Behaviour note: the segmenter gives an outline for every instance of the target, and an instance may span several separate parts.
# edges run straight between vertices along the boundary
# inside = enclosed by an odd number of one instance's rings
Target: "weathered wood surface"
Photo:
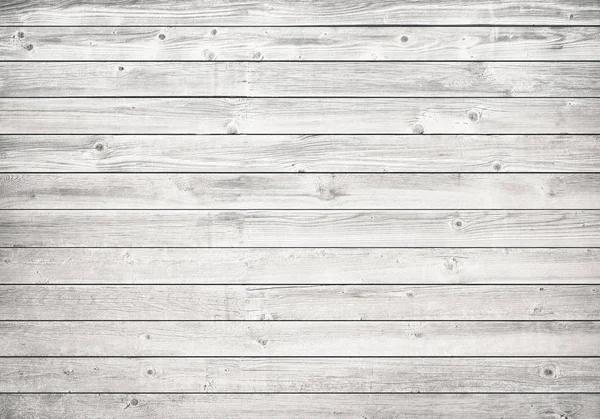
[[[292,2],[283,0],[274,0],[252,3],[240,0],[194,0],[183,3],[154,0],[146,1],[142,4],[134,0],[119,1],[99,0],[84,0],[75,2],[68,0],[26,0],[16,3],[9,2],[0,6],[0,16],[4,25],[164,25],[168,26],[179,25],[314,25],[345,24],[349,25],[440,24],[448,25],[463,24],[513,24],[536,25],[552,24],[563,25],[600,24],[600,7],[595,0],[528,0],[524,1],[508,0],[500,2],[492,0],[450,0],[439,4],[412,0],[383,0],[373,3],[362,0],[353,0],[341,2],[318,2],[305,0]]]
[[[489,322],[474,321],[458,322],[445,321],[435,322],[383,322],[361,321],[351,322],[329,321],[301,322],[296,321],[280,322],[251,321],[151,322],[64,321],[4,322],[0,323],[2,337],[0,344],[0,356],[99,356],[163,356],[170,357],[205,356],[209,357],[246,356],[278,357],[285,356],[329,356],[333,357],[354,356],[372,357],[393,356],[415,357],[424,356],[442,357],[479,356],[513,357],[517,356],[585,356],[600,357],[600,322],[588,321],[567,322],[563,321]],[[330,370],[322,370],[324,376]]]
[[[439,249],[435,248],[415,249],[350,249],[341,248],[317,249],[235,248],[201,249],[89,248],[85,249],[69,248],[0,248],[0,284],[234,284],[416,284],[600,284],[600,249],[594,248],[554,249],[550,248],[522,249],[481,248],[477,249]]]
[[[600,210],[541,210],[537,211],[519,210],[467,210],[445,211],[423,210],[377,210],[369,211],[347,210],[237,210],[46,210],[3,210],[1,224],[4,233],[0,236],[0,247],[294,247],[600,247]]]
[[[431,61],[448,60],[477,61],[518,61],[553,60],[560,61],[597,60],[600,53],[600,29],[596,27],[356,27],[167,27],[0,27],[0,60],[35,60],[42,61],[75,60],[95,61],[99,60],[224,61],[390,61]],[[118,71],[116,66],[111,66],[113,78]],[[286,83],[279,78],[277,87]]]
[[[559,135],[367,135],[242,135],[238,136],[206,135],[193,136],[173,135],[4,135],[0,137],[0,171],[7,172],[287,172],[550,172],[600,172],[600,135]]]
[[[327,63],[317,62],[295,63],[274,62],[256,63],[246,62],[208,63],[186,62],[0,62],[0,73],[4,74],[0,89],[0,97],[104,97],[108,96],[187,97],[233,96],[248,97],[311,97],[456,97],[600,97],[600,62],[543,63],[539,62],[445,62],[441,63],[389,62],[366,63],[354,62]]]
[[[600,320],[600,288],[596,285],[557,286],[493,285],[486,286],[434,285],[393,286],[389,285],[282,285],[278,286],[190,285],[84,285],[80,286],[50,285],[3,285],[0,296],[0,320],[254,320],[309,320],[590,320]]]
[[[295,98],[104,98],[100,100],[91,98],[1,98],[0,103],[0,134],[217,134],[424,134],[594,134],[600,132],[600,99],[588,98],[561,99],[555,98]]]
[[[467,392],[564,392],[568,393],[596,392],[600,384],[600,360],[596,358],[366,358],[359,359],[327,358],[123,358],[1,358],[0,363],[0,392],[159,392],[198,392],[202,393],[221,392],[334,393],[357,392],[366,393]]]
[[[443,419],[454,419],[458,417],[469,419],[492,418],[515,418],[548,419],[556,418],[593,419],[600,417],[600,405],[597,394],[464,394],[458,395],[436,394],[237,394],[64,394],[2,394],[0,398],[0,416],[10,418],[84,419],[127,418],[187,419],[227,419],[232,418],[263,419],[267,417],[297,419],[330,419],[335,416],[351,419],[383,419],[399,417],[413,419],[432,417]]]
[[[13,209],[223,209],[439,209],[457,208],[480,209],[567,209],[600,208],[600,174],[387,174],[216,174],[205,175],[187,174],[36,174],[0,175],[0,208]]]

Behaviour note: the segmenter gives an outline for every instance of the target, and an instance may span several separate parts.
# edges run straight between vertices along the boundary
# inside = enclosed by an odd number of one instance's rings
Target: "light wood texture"
[[[351,419],[382,419],[399,417],[413,419],[432,417],[443,419],[454,419],[458,417],[469,419],[490,418],[501,418],[552,419],[556,418],[595,419],[600,416],[600,405],[597,394],[465,394],[457,395],[435,394],[261,394],[99,394],[43,394],[37,395],[5,394],[0,396],[0,415],[8,417],[60,419],[148,418],[167,419],[227,419],[232,418],[263,419],[267,417],[297,419],[330,419],[335,416]]]
[[[0,102],[0,134],[149,134],[296,134],[411,134],[594,134],[600,132],[600,99],[586,98],[570,99],[542,98],[462,98],[312,98],[105,98],[101,100],[80,98],[2,98]]]
[[[208,63],[188,62],[0,62],[0,73],[4,74],[4,79],[0,85],[0,97],[47,97],[168,96],[197,97],[201,96],[282,97],[290,96],[349,97],[555,97],[600,97],[600,62],[543,63],[531,62],[445,62],[441,63],[389,62],[366,63],[354,62],[327,63],[319,62],[294,63],[272,62],[258,63],[246,62]]]
[[[246,356],[278,357],[285,356],[370,356],[374,357],[391,356],[417,357],[498,356],[507,357],[524,356],[600,356],[600,322],[588,321],[483,322],[479,321],[455,322],[382,322],[360,321],[271,322],[259,321],[145,322],[67,321],[9,322],[2,321],[0,325],[0,355],[5,356],[98,356],[131,356],[205,356],[209,357]],[[330,371],[325,369],[321,373],[325,375]],[[358,362],[346,360],[350,364]]]
[[[157,135],[2,135],[0,139],[0,171],[7,172],[170,172],[500,172],[600,172],[600,136],[558,135],[418,135],[274,135],[207,136]]]
[[[365,358],[361,359],[327,358],[273,358],[269,359],[211,358],[77,358],[66,359],[45,358],[2,358],[0,362],[0,392],[184,392],[224,392],[331,393],[360,392],[365,393],[470,392],[596,392],[600,383],[600,360],[596,358],[408,358]]]
[[[274,0],[254,3],[238,0],[194,0],[183,3],[150,0],[140,3],[135,0],[113,1],[25,0],[17,3],[7,3],[0,7],[0,15],[4,25],[158,25],[213,25],[217,24],[248,25],[387,24],[526,24],[546,24],[569,25],[600,23],[600,7],[595,0],[530,0],[524,1],[508,0],[500,2],[492,0],[449,0],[439,4],[410,0],[381,0],[375,3],[358,0],[339,2],[317,2],[305,0],[291,2],[283,0]]]
[[[210,209],[439,209],[457,208],[480,209],[565,209],[600,208],[600,174],[418,174],[388,174],[231,174],[192,175],[180,174],[74,174],[0,175],[0,208],[13,209]]]
[[[223,210],[46,210],[3,210],[1,222],[3,233],[0,237],[0,247],[291,247],[596,247],[600,246],[600,210],[563,211],[559,210],[528,211],[486,210],[474,211],[390,210],[368,211],[346,210],[251,210],[245,211]]]
[[[467,286],[445,285],[415,286],[365,285],[246,286],[220,285],[207,286],[107,285],[88,286],[36,285],[4,285],[0,297],[0,320],[289,320],[523,320],[600,320],[600,288],[596,285],[558,286],[526,286],[522,285],[502,286]]]
[[[162,27],[0,27],[0,60],[27,60],[50,61],[62,60],[111,61],[125,60],[228,61],[341,61],[433,61],[446,60],[481,61],[517,61],[554,60],[561,61],[596,60],[600,54],[600,29],[596,27],[295,27]],[[135,67],[123,64],[122,78]],[[113,79],[119,72],[115,65],[110,67],[110,75]],[[287,84],[280,77],[275,88]],[[361,81],[370,76],[363,73]],[[185,67],[178,67],[178,73]]]
[[[600,249],[501,249],[497,248],[477,249],[346,249],[342,248],[320,249],[281,249],[271,248],[225,249],[154,249],[134,248],[114,249],[90,248],[86,249],[68,248],[0,248],[0,284],[257,284],[487,284],[600,284]]]

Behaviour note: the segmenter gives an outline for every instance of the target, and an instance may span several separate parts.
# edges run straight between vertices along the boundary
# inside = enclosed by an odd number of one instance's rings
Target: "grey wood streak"
[[[334,393],[357,392],[366,393],[467,392],[564,392],[568,393],[595,392],[600,384],[600,360],[596,358],[467,358],[365,358],[361,359],[325,358],[149,358],[73,358],[67,359],[45,358],[1,358],[0,363],[0,392],[143,392],[184,392],[298,393]]]
[[[30,247],[34,246],[65,247],[297,247],[563,247],[600,247],[600,210],[542,210],[538,211],[516,210],[468,210],[446,211],[420,210],[380,210],[376,211],[340,210],[249,210],[245,211],[223,210],[46,210],[4,210],[2,213],[0,247]]]
[[[113,60],[269,61],[273,60],[296,61],[349,61],[434,61],[438,60],[513,61],[557,60],[562,61],[597,59],[600,53],[600,29],[596,27],[352,27],[162,27],[0,27],[0,60],[38,60],[45,61],[68,60]],[[278,85],[286,83],[280,79]]]
[[[363,249],[332,248],[328,249],[234,249],[154,249],[126,248],[122,249],[0,248],[0,284],[254,284],[422,284],[600,284],[600,249],[501,249],[497,248],[479,249]]]
[[[600,136],[560,135],[419,135],[244,135],[240,136],[135,135],[0,135],[0,171],[5,172],[226,172],[473,172],[600,172]]]
[[[165,134],[288,134],[296,133],[311,134],[521,134],[594,134],[600,132],[600,99],[588,98],[559,99],[555,98],[286,98],[104,98],[100,100],[92,98],[1,98],[0,103],[0,134],[140,134],[144,133]]]
[[[0,396],[0,415],[10,418],[24,418],[43,417],[49,419],[155,418],[160,419],[221,419],[240,418],[253,419],[276,418],[303,419],[307,418],[326,419],[337,417],[352,419],[382,419],[397,418],[420,419],[427,417],[450,419],[509,418],[551,419],[555,418],[596,419],[600,416],[600,405],[596,394],[466,394],[461,396],[438,394],[338,394],[334,395],[304,394],[132,394],[41,394],[37,395],[5,394]]]
[[[4,285],[0,297],[0,320],[285,320],[554,320],[595,320],[600,318],[600,289],[597,285],[555,286],[494,285],[484,286],[431,285],[427,286],[357,285],[317,285],[245,286],[223,285],[202,286],[116,285],[69,286],[57,285]]]
[[[565,175],[543,174],[388,174],[212,174],[208,175],[186,174],[64,174],[0,175],[0,208],[13,209],[210,209],[438,209],[458,208],[481,209],[567,209],[600,208],[600,174],[573,174]]]
[[[512,24],[538,25],[549,24],[575,25],[600,23],[600,7],[595,0],[529,0],[523,1],[509,0],[500,2],[492,0],[449,0],[439,4],[412,0],[381,0],[377,2],[358,0],[328,2],[273,0],[250,3],[242,0],[194,0],[183,3],[154,0],[144,1],[143,5],[136,0],[115,1],[105,0],[86,0],[74,2],[69,0],[24,0],[17,3],[8,2],[0,7],[0,14],[4,25],[168,25],[211,25],[215,24],[248,25],[399,24]]]
[[[184,357],[195,356],[220,357],[233,356],[246,357],[250,356],[277,357],[285,356],[376,357],[390,356],[413,357],[468,357],[472,356],[513,357],[517,356],[600,357],[600,321],[497,322],[466,321],[462,322],[443,321],[435,322],[314,321],[310,322],[288,321],[284,322],[268,321],[178,321],[127,322],[105,321],[65,321],[11,322],[1,321],[0,328],[3,338],[0,344],[0,355],[5,356],[94,356],[98,357],[111,356],[133,357],[146,356]],[[358,362],[350,359],[346,363],[350,365]],[[323,375],[331,372],[324,368]]]
[[[482,62],[406,63],[362,63],[352,62],[330,63],[313,62],[299,63],[266,63],[232,62],[225,63],[169,62],[76,62],[54,63],[50,62],[0,63],[0,73],[5,74],[0,89],[0,97],[71,97],[140,96],[157,97],[180,96],[184,97],[203,96],[282,97],[293,96],[344,97],[546,97],[600,97],[600,63],[529,63],[521,62],[499,63]]]

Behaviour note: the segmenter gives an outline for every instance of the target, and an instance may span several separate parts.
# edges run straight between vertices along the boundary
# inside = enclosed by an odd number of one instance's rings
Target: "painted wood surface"
[[[25,0],[0,3],[0,348],[0,418],[205,417],[422,418],[426,417],[575,419],[600,417],[600,60],[600,6],[596,0],[294,1],[191,0],[187,2],[120,0]]]
[[[116,322],[112,321],[25,321],[11,322],[1,321],[0,328],[3,338],[0,346],[1,356],[79,357],[83,356],[102,357],[109,355],[113,357],[267,357],[371,357],[590,357],[597,361],[600,354],[600,322],[596,321],[499,321],[376,322],[370,321],[189,321],[185,322],[137,321]],[[358,362],[351,359],[346,359],[348,366]]]
[[[183,3],[154,0],[145,1],[143,5],[134,0],[127,0],[116,3],[107,0],[93,1],[86,0],[74,2],[69,0],[25,0],[16,4],[8,3],[0,7],[0,15],[6,25],[154,25],[208,25],[221,24],[244,25],[294,25],[345,24],[350,25],[437,24],[514,24],[535,25],[550,24],[565,25],[600,24],[600,7],[595,0],[507,0],[500,2],[492,0],[449,0],[438,5],[414,0],[382,0],[375,3],[358,0],[339,2],[329,2],[272,0],[258,3],[250,3],[239,0],[194,0]]]
[[[420,210],[321,210],[237,210],[46,210],[4,210],[0,247],[327,247],[594,247],[600,246],[600,210],[541,210],[537,211],[517,210],[468,210],[446,211]]]
[[[600,414],[600,407],[596,394],[467,394],[460,395],[430,394],[267,394],[87,394],[83,395],[77,394],[5,394],[0,396],[0,414],[9,417],[34,417],[38,415],[50,419],[156,418],[175,419],[205,419],[241,417],[249,419],[262,419],[272,417],[329,419],[336,416],[352,419],[401,417],[414,419],[432,416],[443,419],[453,419],[457,417],[472,419],[484,417],[497,419],[502,418],[526,418],[547,419],[561,417],[577,419],[596,419]]]
[[[600,174],[571,174],[567,175],[545,174],[387,174],[232,174],[197,175],[193,174],[72,174],[0,175],[0,208],[13,209],[210,209],[438,209],[458,208],[481,209],[594,209],[600,207]]]
[[[50,391],[58,393],[89,392],[148,392],[209,393],[213,392],[270,393],[344,393],[349,392],[372,393],[412,393],[423,392],[466,393],[493,392],[506,393],[521,392],[542,393],[562,392],[571,393],[596,391],[600,383],[600,360],[596,358],[366,358],[359,359],[329,358],[149,358],[1,358],[0,363],[0,392],[43,392]]]
[[[318,249],[290,248],[177,248],[120,248],[0,248],[0,284],[255,284],[397,284],[401,285],[456,284],[600,284],[600,248],[534,248],[530,249],[508,248],[422,248],[379,249],[375,248],[322,248]]]
[[[106,27],[0,27],[0,60],[33,60],[44,61],[67,60],[113,60],[238,61],[428,61],[451,60],[474,61],[533,61],[540,60],[571,61],[588,61],[597,59],[600,49],[600,29],[596,27],[501,27],[497,26],[487,27],[474,26],[460,27],[403,26],[399,27],[333,27],[329,26],[313,27],[224,27],[219,25],[212,27]],[[411,9],[424,3],[412,1]],[[439,4],[427,6],[439,8]],[[600,24],[600,5],[598,15]],[[278,85],[286,82],[279,80]]]
[[[268,97],[452,97],[596,97],[600,96],[600,64],[596,62],[439,62],[382,62],[372,63],[350,62],[331,63],[317,62],[295,63],[273,62],[256,63],[246,62],[57,62],[0,62],[0,71],[5,75],[0,90],[0,97],[99,97],[114,96],[173,97],[209,97],[213,96]]]
[[[553,98],[430,98],[426,100],[418,98],[149,98],[105,98],[101,100],[82,98],[2,98],[0,102],[0,134],[258,134],[523,134],[594,134],[600,132],[600,99],[588,98],[557,99]]]
[[[600,136],[595,135],[318,135],[81,135],[0,135],[0,172],[220,172],[224,173],[255,172],[422,172],[550,172],[600,172]]]
[[[595,320],[600,318],[600,291],[597,285],[557,286],[466,286],[432,285],[428,286],[348,285],[244,286],[222,285],[204,286],[184,285],[170,286],[146,285],[49,286],[5,285],[0,296],[0,320],[276,320],[525,320]]]

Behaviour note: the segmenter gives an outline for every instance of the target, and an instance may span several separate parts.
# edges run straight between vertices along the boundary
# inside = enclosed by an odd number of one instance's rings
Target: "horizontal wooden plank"
[[[254,97],[266,96],[277,97],[297,96],[338,97],[507,97],[600,97],[600,62],[543,63],[537,62],[445,62],[441,63],[391,62],[344,62],[334,63],[312,62],[299,63],[271,62],[260,63],[244,62],[126,62],[0,62],[0,73],[5,74],[0,89],[0,97],[45,97],[152,96],[167,97],[171,96],[194,97],[227,96]]]
[[[249,210],[245,211],[223,210],[18,210],[2,210],[0,221],[3,233],[0,237],[0,247],[261,247],[600,247],[600,210],[541,210],[537,211],[517,210],[459,210],[455,211],[411,210],[381,210],[377,211],[339,210]]]
[[[454,60],[479,61],[523,61],[546,60],[564,61],[595,60],[600,54],[600,27],[356,27],[175,27],[97,27],[0,27],[0,60],[35,60],[42,61],[75,60],[143,61],[152,60],[201,61],[341,61],[419,61]],[[118,65],[111,65],[108,70],[111,77],[132,75],[135,65],[123,64],[124,70],[119,74]],[[486,71],[486,77],[503,77],[493,71]],[[480,66],[475,66],[476,73],[484,71]],[[402,71],[402,78],[409,75]]]
[[[0,134],[139,134],[143,133],[168,134],[327,134],[426,134],[594,134],[600,132],[600,99],[588,98],[568,99],[546,98],[462,98],[249,98],[1,98],[0,103]]]
[[[593,356],[600,357],[600,322],[587,321],[577,322],[536,321],[532,322],[373,322],[365,321],[345,322],[327,321],[305,322],[292,321],[286,322],[212,321],[192,322],[114,322],[100,321],[50,322],[46,321],[20,322],[0,322],[0,355],[5,356],[205,356],[267,356],[271,357],[292,356],[410,356]]]
[[[593,419],[600,417],[600,405],[597,394],[464,394],[458,395],[434,394],[246,394],[47,394],[0,394],[0,415],[7,417],[43,417],[49,419],[157,418],[164,419],[223,419],[228,418],[264,419],[285,417],[292,419],[329,419],[336,416],[351,419],[383,419],[395,417],[418,419],[425,417],[435,417],[441,419],[495,417],[500,414],[505,418],[542,419],[558,418]]]
[[[349,392],[371,393],[462,392],[563,392],[572,393],[597,391],[600,384],[600,358],[594,358],[410,358],[364,358],[360,359],[328,358],[150,358],[2,358],[0,362],[0,392],[199,392],[207,393],[216,392],[340,393]]]
[[[455,135],[399,135],[394,136],[360,135],[320,135],[308,136],[296,135],[186,136],[176,135],[154,136],[134,135],[130,136],[100,135],[0,135],[0,172],[112,172],[116,171],[181,172],[537,172],[600,172],[600,136],[532,135],[501,136]]]
[[[89,248],[85,249],[67,248],[0,248],[0,284],[275,284],[600,284],[600,249],[502,249],[498,248],[476,249],[346,249],[342,248],[322,249],[285,249],[265,248],[237,249],[233,248],[199,249]]]
[[[0,6],[0,17],[5,25],[162,25],[307,25],[330,24],[534,24],[561,24],[568,25],[600,23],[600,7],[595,0],[543,0],[511,1],[476,0],[472,1],[452,0],[439,4],[409,0],[381,0],[375,3],[358,0],[339,2],[316,2],[307,0],[292,2],[278,0],[256,3],[250,3],[240,0],[194,0],[183,3],[154,0],[146,1],[142,4],[134,0],[121,1],[117,3],[111,1],[75,2],[64,0],[25,0],[16,4],[8,3]]]
[[[0,320],[318,320],[600,320],[600,293],[597,285],[555,286],[495,285],[483,286],[435,285],[424,286],[362,285],[298,285],[264,286],[206,285],[202,286],[114,285],[71,286],[61,285],[4,285],[0,294]]]
[[[600,208],[600,174],[405,174],[380,174],[215,174],[207,175],[185,174],[18,174],[0,175],[0,208],[11,209],[280,209],[442,209],[454,208],[477,209],[567,209]]]

